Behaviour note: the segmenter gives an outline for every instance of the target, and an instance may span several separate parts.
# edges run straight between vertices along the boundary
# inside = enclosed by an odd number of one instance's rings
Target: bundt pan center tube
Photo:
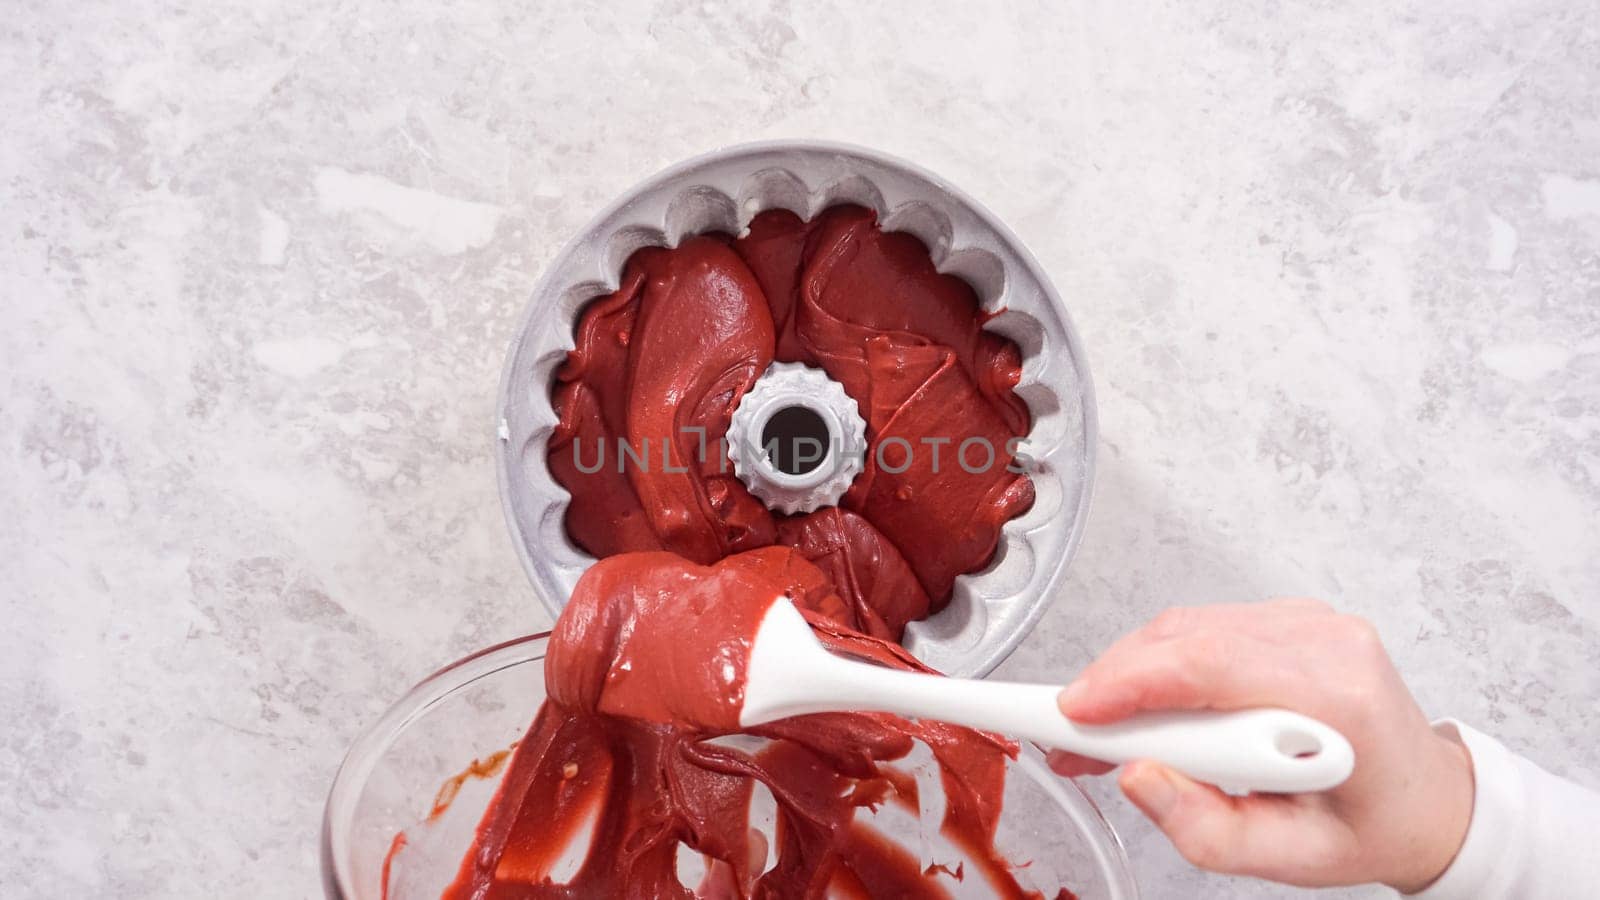
[[[776,362],[760,377],[732,411],[726,444],[733,469],[746,488],[770,509],[787,514],[805,513],[838,503],[863,468],[863,455],[866,451],[865,430],[857,402],[820,369],[793,363]]]
[[[628,259],[645,247],[675,248],[697,234],[746,235],[758,214],[786,209],[808,223],[833,206],[856,206],[871,211],[883,232],[905,232],[919,238],[937,271],[966,281],[978,298],[982,329],[1013,341],[1022,361],[1014,393],[1027,407],[1025,437],[999,450],[1002,461],[1014,456],[1032,484],[1032,504],[1000,527],[992,559],[981,569],[956,576],[943,608],[905,626],[903,645],[927,665],[956,676],[981,678],[999,664],[1022,640],[1057,594],[1063,573],[1080,539],[1090,498],[1096,438],[1095,406],[1086,358],[1060,297],[1028,251],[994,215],[941,179],[909,163],[863,148],[813,141],[777,141],[736,146],[703,154],[649,178],[602,211],[556,256],[538,283],[512,344],[500,391],[497,460],[502,501],[520,558],[543,605],[557,616],[578,578],[595,559],[574,541],[566,522],[571,495],[550,469],[550,442],[560,420],[551,396],[557,373],[575,345],[575,327],[590,302],[618,291]],[[775,459],[752,457],[748,443],[734,454],[750,492],[776,514],[834,502],[847,483],[836,483],[837,465],[858,466],[864,452],[848,445],[854,412],[830,395],[839,386],[792,363],[776,362],[769,377],[797,398],[795,384],[815,384],[820,400],[767,405],[747,431],[778,422],[791,432],[812,427],[846,442],[821,459],[822,474]],[[958,464],[953,445],[944,448],[946,466]],[[865,397],[857,396],[862,418],[869,418]],[[982,461],[981,447],[969,458]]]

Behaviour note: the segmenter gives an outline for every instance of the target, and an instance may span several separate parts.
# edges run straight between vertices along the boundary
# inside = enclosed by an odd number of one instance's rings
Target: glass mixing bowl
[[[323,882],[329,900],[383,900],[386,881],[390,900],[435,900],[455,874],[497,784],[509,748],[522,736],[545,697],[543,670],[547,634],[539,634],[491,647],[446,667],[418,684],[357,738],[339,768],[325,808],[321,846]],[[1063,886],[1084,900],[1133,900],[1138,894],[1123,847],[1095,805],[1073,782],[1053,776],[1036,750],[1027,746],[1008,774],[1003,814],[996,842],[1001,853],[1014,862],[1029,861],[1020,873],[1050,897]],[[985,896],[978,878],[948,887],[957,896]]]

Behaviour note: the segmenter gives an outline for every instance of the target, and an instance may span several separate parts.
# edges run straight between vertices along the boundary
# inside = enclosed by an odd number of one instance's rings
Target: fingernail
[[[1088,684],[1085,678],[1080,677],[1072,682],[1061,691],[1058,697],[1058,708],[1066,710],[1079,704],[1088,694]]]
[[[1138,767],[1125,787],[1130,799],[1151,819],[1159,822],[1164,819],[1178,801],[1180,794],[1177,786],[1160,767],[1144,765]]]

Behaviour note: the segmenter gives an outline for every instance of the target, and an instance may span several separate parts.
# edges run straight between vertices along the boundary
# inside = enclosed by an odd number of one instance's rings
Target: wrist
[[[1405,895],[1421,892],[1438,880],[1450,867],[1462,847],[1471,823],[1474,803],[1475,781],[1471,754],[1463,743],[1444,735],[1436,733],[1421,771],[1430,784],[1420,794],[1422,801],[1432,813],[1420,818],[1421,830],[1414,845],[1416,852],[1408,855],[1402,871],[1384,882]]]

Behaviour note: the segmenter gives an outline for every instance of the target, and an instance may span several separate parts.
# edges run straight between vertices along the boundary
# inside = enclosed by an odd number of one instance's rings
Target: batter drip
[[[825,645],[887,666],[928,671],[895,644],[841,627],[829,617],[843,602],[825,588],[827,576],[789,547],[770,547],[735,555],[706,568],[665,552],[623,554],[600,561],[583,576],[551,637],[546,662],[547,701],[515,755],[446,900],[543,900],[547,898],[688,898],[949,897],[937,880],[942,867],[923,868],[914,856],[853,817],[858,808],[900,803],[913,815],[919,810],[916,779],[894,765],[921,740],[936,759],[947,808],[939,829],[973,864],[960,877],[981,877],[1000,898],[1041,897],[1021,888],[994,847],[1007,761],[1018,748],[997,736],[937,722],[916,722],[885,714],[822,714],[785,720],[747,730],[770,741],[760,750],[736,749],[707,739],[737,731],[744,677],[757,627],[775,597],[786,594],[797,604]],[[765,784],[777,804],[774,865],[768,871],[765,838],[747,826],[754,783]],[[592,821],[594,837],[572,878],[558,885],[549,877],[564,849]],[[706,876],[693,891],[678,880],[676,861],[680,842],[706,857]]]

